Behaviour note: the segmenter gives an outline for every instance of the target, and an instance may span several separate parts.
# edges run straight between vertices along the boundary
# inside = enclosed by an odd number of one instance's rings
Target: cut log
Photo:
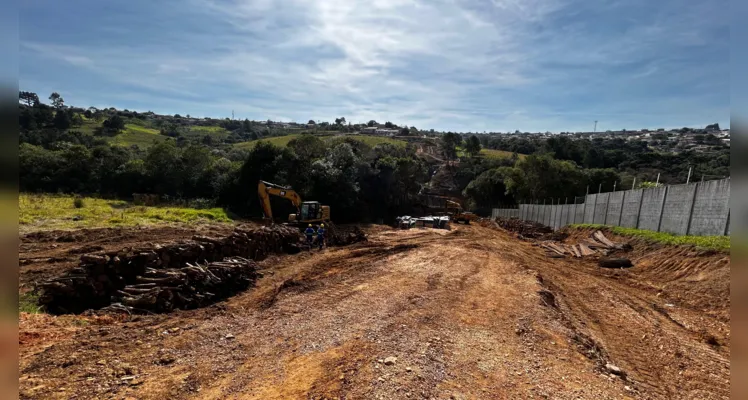
[[[623,258],[611,258],[607,259],[601,259],[598,261],[598,265],[603,268],[628,268],[633,267],[632,263],[629,259]]]
[[[597,240],[602,243],[609,248],[620,248],[620,246],[607,239],[602,232],[598,230],[598,231],[594,232],[593,237]]]
[[[573,254],[576,258],[581,258],[582,256],[581,252],[580,251],[577,247],[577,245],[572,245],[570,247]]]
[[[596,252],[589,247],[584,243],[581,243],[578,245],[582,256],[589,256],[595,254]]]

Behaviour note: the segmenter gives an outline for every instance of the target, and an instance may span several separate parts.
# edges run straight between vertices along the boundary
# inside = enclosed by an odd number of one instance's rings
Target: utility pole
[[[636,181],[636,177],[634,177],[632,185],[632,190],[634,190]]]
[[[692,167],[689,167],[688,175],[686,184],[688,184],[690,182],[690,178],[692,171]]]
[[[613,187],[613,192],[614,192],[616,191],[617,181],[615,181]]]
[[[232,110],[232,120],[234,120],[235,119],[234,110]]]
[[[659,185],[660,172],[659,174],[658,172],[656,183],[656,187],[660,186]]]
[[[594,122],[594,128],[593,133],[596,133],[596,127],[598,122],[596,119]]]

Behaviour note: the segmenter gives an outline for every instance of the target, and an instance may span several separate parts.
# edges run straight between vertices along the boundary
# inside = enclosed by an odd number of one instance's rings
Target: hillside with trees
[[[375,120],[358,126],[338,117],[333,123],[310,121],[304,124],[171,116],[125,110],[70,107],[59,93],[52,93],[45,105],[34,92],[19,92],[20,145],[19,149],[20,191],[30,192],[82,194],[110,198],[131,199],[134,193],[158,194],[163,200],[201,200],[197,203],[223,207],[238,216],[255,217],[262,215],[257,201],[256,186],[259,179],[293,187],[304,197],[332,206],[335,221],[390,221],[396,216],[417,211],[421,193],[440,193],[436,180],[449,181],[444,192],[464,199],[467,207],[481,210],[500,204],[510,205],[523,200],[580,196],[589,190],[631,187],[634,177],[638,182],[651,181],[661,172],[661,183],[684,183],[689,165],[694,167],[694,177],[729,175],[729,153],[723,151],[716,156],[697,153],[664,154],[650,149],[646,143],[619,140],[551,138],[543,141],[535,139],[421,131],[414,127],[401,127],[389,121],[381,127],[401,133],[395,138],[354,134],[363,128],[381,126]]]

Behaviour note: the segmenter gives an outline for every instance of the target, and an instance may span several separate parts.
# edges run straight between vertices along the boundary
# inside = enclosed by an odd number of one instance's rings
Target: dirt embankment
[[[649,249],[634,243],[635,267],[624,270],[600,270],[592,259],[549,259],[541,248],[500,231],[463,224],[452,229],[370,230],[369,243],[268,258],[260,263],[264,276],[253,289],[203,309],[129,318],[22,316],[19,373],[22,398],[37,399],[73,398],[204,399],[372,398],[401,399],[455,398],[658,399],[725,399],[730,397],[729,304],[720,311],[719,304],[730,300],[719,290],[707,289],[721,278],[717,255],[693,255],[682,249]],[[704,297],[697,301],[675,301],[679,292]],[[697,281],[701,269],[713,271]],[[667,267],[666,256],[680,260]]]

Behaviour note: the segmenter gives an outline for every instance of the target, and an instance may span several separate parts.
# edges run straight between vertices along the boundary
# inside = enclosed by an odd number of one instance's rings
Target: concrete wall
[[[661,219],[660,231],[680,235],[686,235],[688,230],[689,216],[692,210],[694,195],[698,185],[687,185],[672,185],[667,187],[668,191]]]
[[[659,231],[660,216],[662,211],[662,205],[667,187],[659,187],[655,188],[645,189],[643,193],[641,210],[639,220],[639,229]]]
[[[730,184],[730,180],[720,180],[718,181],[709,181],[701,183],[695,197],[690,227],[688,234],[693,235],[715,235],[717,231],[723,234],[729,234],[728,225],[729,221],[725,216],[729,215]]]
[[[613,192],[609,194],[609,201],[607,207],[606,221],[605,223],[609,225],[619,225],[619,218],[621,218],[622,204],[624,196],[626,192],[624,191],[619,191],[617,192]]]
[[[605,224],[605,217],[607,212],[606,208],[609,196],[609,193],[601,193],[596,196],[596,202],[594,207],[594,215],[592,223],[597,224]]]
[[[624,199],[622,216],[620,226],[631,228],[636,228],[639,220],[639,211],[640,203],[642,199],[643,189],[637,189],[633,190],[625,191],[625,199]]]
[[[523,204],[517,209],[493,209],[493,216],[516,217],[541,223],[556,229],[574,223],[596,223],[672,233],[678,235],[729,235],[729,217],[730,179],[702,182],[686,185],[677,185],[586,195],[584,203],[564,205],[545,205]]]
[[[582,223],[590,224],[593,223],[595,209],[595,205],[597,194],[587,195],[584,204],[584,220]]]

